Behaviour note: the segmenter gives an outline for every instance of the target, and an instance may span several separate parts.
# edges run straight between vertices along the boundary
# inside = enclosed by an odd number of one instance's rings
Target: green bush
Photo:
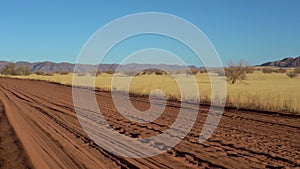
[[[27,76],[31,74],[31,70],[29,68],[25,67],[18,67],[18,69],[14,63],[10,63],[6,65],[5,66],[5,67],[1,69],[0,73],[4,75],[20,76]]]

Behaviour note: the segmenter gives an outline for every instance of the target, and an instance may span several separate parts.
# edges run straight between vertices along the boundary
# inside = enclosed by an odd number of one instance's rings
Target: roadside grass
[[[237,107],[249,108],[262,110],[281,111],[293,112],[300,113],[300,87],[300,78],[292,79],[288,78],[285,73],[280,73],[264,74],[261,72],[255,72],[255,73],[247,75],[247,80],[244,80],[245,84],[240,83],[236,85],[227,85],[228,94],[227,101],[231,104]]]
[[[241,82],[234,84],[227,83],[227,105],[231,105],[240,108],[246,108],[273,111],[285,111],[289,112],[300,113],[300,77],[293,79],[288,78],[285,73],[275,73],[265,74],[260,71],[256,71],[251,74],[247,74],[247,79]],[[144,75],[138,76],[132,78],[129,88],[130,93],[138,95],[149,95],[152,90],[157,89],[161,89],[165,94],[167,98],[177,100],[191,100],[196,99],[195,91],[187,90],[185,95],[181,97],[179,88],[175,80],[170,75]],[[114,79],[114,83],[111,88],[111,84],[113,75],[111,74],[102,73],[101,75],[94,77],[88,74],[82,76],[78,76],[79,81],[75,84],[80,86],[93,87],[91,86],[86,86],[86,81],[91,79],[95,80],[95,87],[106,90],[128,91],[127,86],[124,82],[131,78],[127,76],[116,75]],[[207,74],[205,73],[199,73],[195,75],[200,94],[200,101],[203,103],[209,103],[211,96],[211,84]],[[15,78],[24,79],[31,79],[55,82],[68,85],[72,85],[72,80],[73,74],[62,75],[60,74],[54,74],[54,76],[42,76],[33,74],[29,76],[14,76]],[[183,74],[176,74],[175,78],[185,82],[186,85],[192,85],[193,81],[192,76]]]

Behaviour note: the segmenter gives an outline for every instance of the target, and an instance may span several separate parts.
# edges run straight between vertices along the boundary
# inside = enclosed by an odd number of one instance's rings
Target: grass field
[[[285,73],[278,73],[264,74],[260,71],[256,71],[253,73],[247,75],[247,79],[234,85],[227,83],[227,104],[242,108],[246,108],[276,111],[284,111],[300,113],[300,102],[299,104],[300,96],[300,78],[291,79],[287,77]],[[195,99],[195,91],[187,91],[186,95],[182,97],[180,95],[180,91],[174,79],[167,75],[145,75],[134,77],[130,84],[129,92],[140,95],[147,95],[154,89],[160,89],[165,92],[166,96],[173,99],[187,99],[191,100]],[[131,77],[121,76],[115,77],[113,86],[111,88],[112,76],[113,75],[104,73],[97,77],[92,77],[88,74],[84,76],[77,77],[81,80],[76,85],[86,86],[86,79],[95,78],[95,86],[100,89],[109,90],[113,87],[113,90],[124,91],[128,89],[123,82]],[[210,81],[207,74],[198,74],[195,76],[199,87],[201,102],[209,102],[211,97],[211,92]],[[16,78],[20,78],[42,80],[61,83],[62,84],[71,85],[73,74],[63,75],[56,74],[53,76],[43,76],[39,75],[21,76],[16,76]],[[176,75],[174,76],[184,81],[188,85],[193,82],[192,77],[183,74]]]

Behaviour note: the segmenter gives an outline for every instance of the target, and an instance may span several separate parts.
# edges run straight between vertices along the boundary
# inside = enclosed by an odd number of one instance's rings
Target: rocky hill
[[[300,55],[299,57],[293,58],[290,57],[282,59],[282,60],[270,62],[264,63],[259,66],[268,66],[283,67],[300,67]]]

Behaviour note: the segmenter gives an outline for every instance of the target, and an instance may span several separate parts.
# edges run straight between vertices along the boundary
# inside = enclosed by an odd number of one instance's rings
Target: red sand
[[[240,168],[295,168],[300,167],[300,116],[282,116],[275,113],[265,114],[253,111],[244,111],[226,110],[218,127],[213,136],[206,142],[202,144],[198,143],[200,131],[207,114],[207,107],[200,107],[200,112],[197,121],[189,135],[176,147],[163,154],[148,158],[139,159],[123,158],[115,155],[94,144],[86,135],[79,123],[73,107],[72,98],[72,88],[60,85],[37,81],[0,78],[0,98],[6,110],[0,112],[0,125],[1,129],[0,142],[0,166],[4,168],[36,168],[40,169],[67,168],[73,169],[80,168]],[[141,124],[124,119],[116,111],[109,92],[97,92],[97,100],[101,100],[99,106],[111,126],[120,133],[132,137],[138,137],[142,138],[156,135],[166,130],[176,117],[178,110],[175,106],[167,106],[164,114],[152,124]],[[133,98],[132,102],[136,108],[144,110],[150,106],[145,98]],[[177,105],[176,101],[168,104]],[[13,147],[7,150],[8,145]]]

